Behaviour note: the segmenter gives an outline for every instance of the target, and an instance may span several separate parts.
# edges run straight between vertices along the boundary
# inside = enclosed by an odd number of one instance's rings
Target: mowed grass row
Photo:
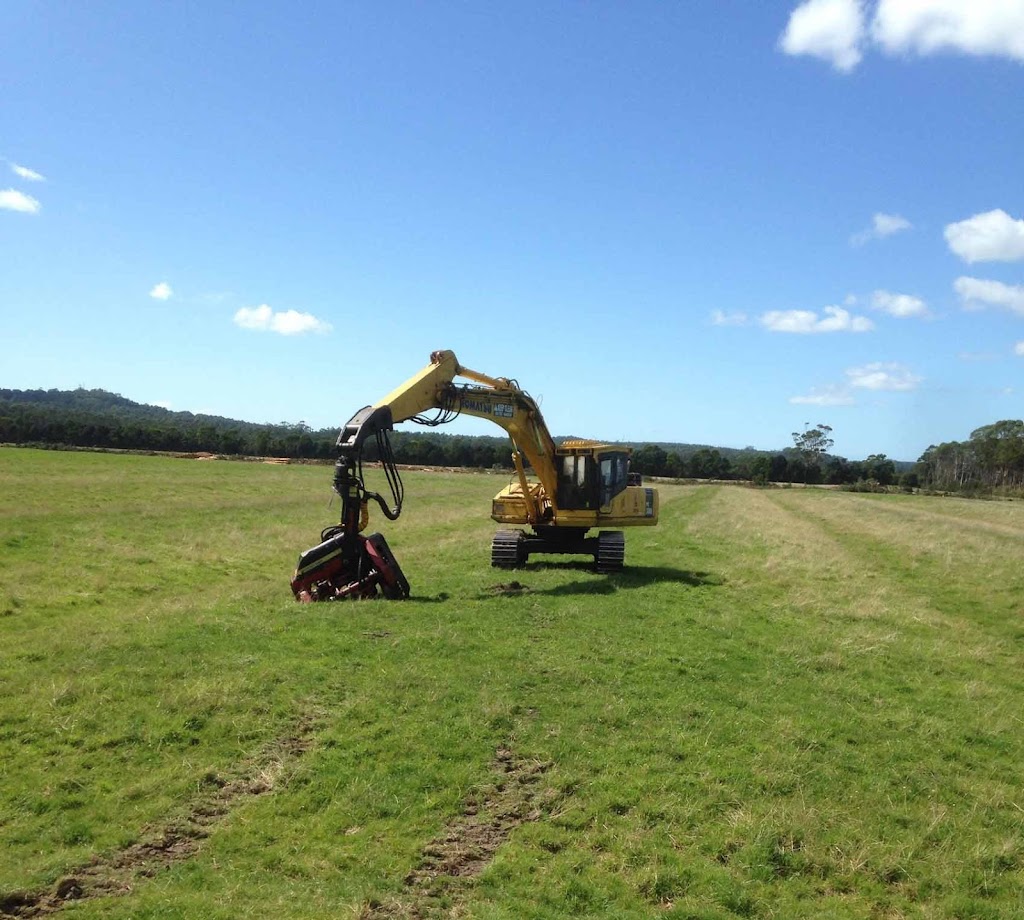
[[[489,498],[504,483],[500,476],[408,473],[406,514],[384,529],[413,586],[409,602],[295,606],[286,586],[296,557],[338,513],[329,502],[330,469],[0,449],[0,894],[47,891],[91,862],[110,867],[119,895],[85,898],[64,908],[80,917],[400,916],[531,917],[1013,917],[1024,898],[1024,780],[1021,776],[1024,506],[914,497],[726,487],[662,487],[663,523],[627,534],[627,572],[608,579],[575,562],[537,560],[513,575],[488,567]],[[540,806],[506,831],[478,875],[411,884],[434,848],[497,794],[496,752],[539,765]],[[183,824],[202,802],[256,772],[264,794],[236,796],[189,853],[141,877],[116,869],[120,853]],[[305,752],[276,769],[277,751],[301,731]],[[515,578],[522,592],[494,590]]]

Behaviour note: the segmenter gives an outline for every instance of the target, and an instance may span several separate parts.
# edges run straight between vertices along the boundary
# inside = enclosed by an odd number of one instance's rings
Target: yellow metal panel
[[[659,511],[659,497],[656,489],[640,486],[630,486],[612,500],[609,514],[602,514],[600,520],[601,526],[651,526],[657,524]]]
[[[387,406],[391,408],[393,422],[397,424],[438,405],[438,393],[441,388],[452,381],[458,372],[459,367],[454,353],[449,350],[432,353],[430,364],[391,392],[376,404],[377,407]]]

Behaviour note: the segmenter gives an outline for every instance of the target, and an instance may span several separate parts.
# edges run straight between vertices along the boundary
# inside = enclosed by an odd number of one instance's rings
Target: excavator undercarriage
[[[593,557],[597,571],[601,573],[612,573],[621,571],[624,565],[625,545],[624,534],[620,531],[600,531],[597,536],[586,536],[587,531],[582,528],[540,528],[536,534],[530,534],[520,530],[500,530],[495,533],[491,547],[491,566],[510,570],[526,564],[531,554],[554,554],[585,555]]]

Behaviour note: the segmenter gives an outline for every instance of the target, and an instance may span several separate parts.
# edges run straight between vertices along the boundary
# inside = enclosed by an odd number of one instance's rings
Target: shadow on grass
[[[685,570],[667,566],[630,566],[613,578],[616,583],[625,587],[634,587],[657,583],[681,583],[694,587],[715,587],[723,585],[726,581],[721,576],[709,572]]]
[[[544,589],[534,589],[518,580],[495,585],[478,597],[537,595],[559,596],[566,595],[608,595],[622,589],[632,589],[654,584],[676,583],[696,587],[714,587],[724,584],[723,578],[708,572],[684,570],[665,566],[631,566],[616,574],[599,576],[594,575],[592,563],[574,562],[544,562],[530,563],[520,569],[514,570],[515,574],[528,577],[530,572],[545,569],[576,570],[589,573],[590,578]]]

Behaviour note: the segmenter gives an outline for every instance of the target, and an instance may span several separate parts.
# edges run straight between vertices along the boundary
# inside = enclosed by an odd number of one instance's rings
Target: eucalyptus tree
[[[821,462],[834,445],[834,440],[831,436],[833,428],[820,422],[812,428],[809,423],[805,423],[803,432],[792,432],[795,448],[799,453],[805,465],[805,484],[808,480],[808,474],[813,471],[815,480],[820,479],[820,472]]]

